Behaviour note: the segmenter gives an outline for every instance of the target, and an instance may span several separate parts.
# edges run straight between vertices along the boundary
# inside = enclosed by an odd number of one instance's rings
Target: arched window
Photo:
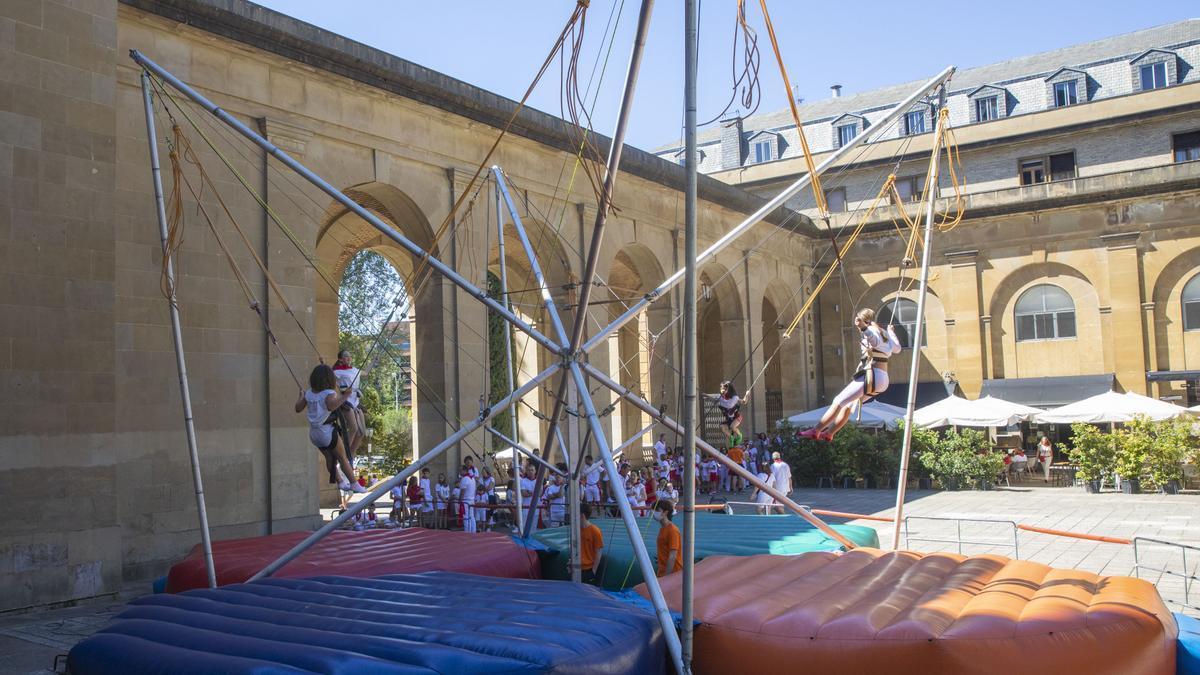
[[[893,300],[884,304],[877,313],[877,322],[882,326],[886,327],[889,323],[893,324],[897,336],[901,342],[901,346],[907,349],[912,347],[912,337],[916,332],[917,309],[916,303],[910,300],[901,298],[897,301]],[[921,346],[927,346],[927,332],[923,328]],[[895,307],[896,317],[894,322],[892,316],[893,307]]]
[[[1185,331],[1200,330],[1200,274],[1197,274],[1186,284],[1183,290],[1182,297],[1183,319]]]
[[[1072,299],[1064,290],[1054,285],[1042,284],[1033,287],[1024,292],[1017,301],[1015,309],[1016,333],[1017,341],[1075,338],[1076,334],[1075,312]]]

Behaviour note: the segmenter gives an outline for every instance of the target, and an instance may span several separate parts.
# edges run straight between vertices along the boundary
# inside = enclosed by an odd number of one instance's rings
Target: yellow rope
[[[838,256],[834,261],[808,297],[796,316],[783,333],[783,338],[789,338],[820,294],[825,285],[842,263],[842,257]],[[849,250],[861,233],[883,199],[890,194],[895,180],[895,174],[888,176],[876,197],[868,209],[861,217],[855,228],[847,239],[842,251]]]
[[[760,0],[760,5],[763,12],[765,23],[780,72],[793,119],[799,138],[801,147],[810,177],[810,183],[816,204],[822,217],[827,217],[828,209],[812,154],[807,143],[794,94],[791,88],[790,80],[782,57],[779,45],[767,7],[766,0]],[[743,6],[744,0],[738,0],[738,7],[740,12],[744,10]]]

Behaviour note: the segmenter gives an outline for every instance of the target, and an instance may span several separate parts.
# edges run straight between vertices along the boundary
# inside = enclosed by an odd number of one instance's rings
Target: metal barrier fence
[[[922,516],[908,516],[904,518],[903,526],[906,548],[910,541],[918,541],[955,544],[959,554],[963,554],[963,545],[995,547],[996,546],[1013,548],[1013,559],[1019,559],[1018,525],[1015,521],[991,519],[953,518]],[[1006,524],[1011,527],[1012,535],[1011,544],[1006,540],[971,540],[963,539],[962,526],[964,522],[974,523],[1001,524]],[[956,536],[954,540],[919,536],[911,536],[909,528],[909,520],[917,520],[947,522],[954,522],[956,526]]]
[[[1191,603],[1190,594],[1192,583],[1199,579],[1192,573],[1188,561],[1188,551],[1193,552],[1193,561],[1200,557],[1195,554],[1200,552],[1199,547],[1146,537],[1134,537],[1132,543],[1134,550],[1134,575],[1141,579],[1143,571],[1155,572],[1159,575],[1152,581],[1163,597],[1164,601],[1194,610],[1200,611],[1200,607]],[[1143,563],[1142,550],[1147,544],[1169,547],[1179,550],[1183,571],[1179,572],[1163,567],[1154,567]],[[1183,595],[1182,601],[1167,596],[1164,592],[1163,585],[1163,576],[1182,579]]]

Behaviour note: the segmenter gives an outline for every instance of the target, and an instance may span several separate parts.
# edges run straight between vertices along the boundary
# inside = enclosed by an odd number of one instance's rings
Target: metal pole
[[[504,308],[511,310],[511,301],[507,281],[507,268],[504,237],[505,233],[500,184],[497,179],[496,188],[496,205],[500,282]],[[521,479],[521,466],[519,454],[514,451],[510,472],[512,476],[514,497],[514,527],[520,527],[522,510],[520,483]],[[504,326],[504,338],[507,385],[509,391],[513,391],[515,384],[513,356],[515,351],[512,340],[511,327],[507,322]],[[519,437],[517,410],[515,406],[510,413],[511,436],[515,439]]]
[[[141,77],[151,169],[161,245],[166,264],[165,273],[169,293],[168,304],[181,396],[186,437],[197,505],[208,584],[211,589],[217,587],[215,569],[194,425],[177,299],[175,293],[175,277],[168,241],[168,228],[162,184],[149,75],[143,71]]]
[[[545,466],[546,469],[564,477],[566,474],[554,466],[547,463],[543,460],[535,453],[520,445],[515,441],[493,427],[489,426],[485,430],[511,446],[514,451],[514,454],[519,453],[528,457],[535,463]]]
[[[889,127],[892,122],[908,111],[919,98],[951,76],[956,68],[948,67],[892,109],[883,119],[836,151],[817,166],[816,172],[818,176],[868,138]],[[697,256],[696,265],[701,266],[709,261],[751,227],[764,219],[810,183],[812,177],[806,173],[753,214],[732,229]],[[581,348],[586,354],[619,328],[633,319],[648,305],[660,297],[684,278],[685,270],[680,268],[640,300],[631,306],[621,315],[591,337]]]
[[[644,577],[647,590],[661,625],[671,658],[679,675],[684,675],[688,672],[683,664],[681,646],[676,629],[647,549],[618,473],[618,469],[611,453],[584,376],[577,362],[572,361],[567,365],[580,395],[600,455],[608,475],[610,489],[615,499],[636,558]]]
[[[588,307],[605,227],[624,146],[624,140],[631,111],[651,16],[655,0],[642,0],[639,16],[626,74],[621,102],[606,164],[604,180],[600,195],[591,241],[581,279],[577,310],[566,354],[572,354],[578,351],[586,328]],[[558,386],[559,395],[554,402],[543,449],[544,457],[548,458],[564,406],[564,398],[561,394],[568,389],[567,375],[565,370]],[[540,471],[535,486],[534,498],[540,493],[542,477]],[[532,525],[531,518],[525,531],[526,537]],[[580,395],[588,395],[585,389]]]
[[[567,336],[558,311],[548,287],[536,253],[507,187],[501,168],[495,165],[491,167],[499,196],[507,207],[512,218],[514,229],[521,243],[529,263],[531,271],[542,297],[543,306],[563,347],[568,345]],[[501,247],[503,232],[503,219],[499,215],[501,203],[498,197],[497,210],[501,225]]]
[[[685,152],[685,182],[683,340],[683,388],[682,415],[684,459],[682,493],[683,526],[682,531],[682,585],[681,589],[682,617],[682,656],[684,667],[690,671],[693,653],[694,574],[695,554],[695,473],[696,427],[698,414],[697,351],[697,222],[698,169],[696,159],[698,30],[698,13],[697,0],[685,0],[685,123],[684,130]]]
[[[270,576],[296,558],[317,542],[338,528],[368,506],[385,495],[396,485],[403,483],[447,449],[452,447],[484,425],[497,414],[510,406],[524,395],[536,388],[562,366],[558,363],[554,363],[510,395],[483,411],[479,416],[463,424],[459,429],[392,478],[382,482],[360,500],[351,504],[345,511],[251,577],[248,581],[252,582]]]
[[[567,509],[569,540],[569,569],[572,581],[581,583],[580,544],[580,531],[578,526],[580,497],[578,480],[575,473],[575,468],[582,459],[574,456],[574,450],[564,441],[560,428],[559,435],[559,447],[562,451],[567,467],[566,479],[567,485]]]
[[[924,324],[923,320],[926,302],[931,251],[932,224],[939,190],[940,146],[945,126],[949,118],[941,115],[945,109],[946,87],[942,85],[939,96],[938,119],[928,172],[929,193],[925,196],[926,202],[921,271],[919,285],[916,323],[913,333],[912,352],[898,483],[893,529],[892,547],[894,551],[899,548],[913,429],[913,419],[916,397]]]
[[[356,202],[273,144],[138,51],[130,50],[130,57],[142,67],[152,72],[174,88],[297,173],[339,203],[362,218],[380,232],[417,258],[425,261],[434,270],[524,332],[545,348],[556,353],[561,352],[561,346],[521,319],[453,269],[384,222],[373,213]]]
[[[781,492],[759,480],[756,476],[745,469],[702,439],[697,437],[696,446],[759,489],[772,497],[780,504],[801,517],[849,550],[858,547],[855,543]],[[686,434],[683,426],[657,409],[650,403],[637,394],[613,380],[601,370],[590,364],[582,364],[588,375],[613,391],[651,417],[659,421],[674,432],[680,435]]]
[[[619,446],[612,450],[612,454],[616,457],[623,454],[624,450],[637,442],[644,437],[644,435],[653,429],[659,422],[654,421],[623,442]]]

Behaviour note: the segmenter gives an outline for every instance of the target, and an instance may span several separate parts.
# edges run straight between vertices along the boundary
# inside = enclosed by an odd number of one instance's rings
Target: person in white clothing
[[[658,439],[654,445],[654,449],[657,462],[661,462],[667,454],[667,444],[665,438],[665,433],[660,433]]]
[[[490,524],[492,521],[490,510],[486,507],[496,503],[495,492],[495,479],[489,469],[484,468],[478,481],[476,502],[477,506],[475,515],[477,523],[481,521]]]
[[[402,513],[404,508],[405,492],[403,484],[397,483],[390,491],[390,495],[392,499],[392,507],[389,515],[388,526],[393,527],[400,524]]]
[[[601,470],[601,465],[594,463],[592,455],[586,455],[584,461],[584,466],[581,473],[581,482],[583,486],[583,502],[591,504],[600,504],[600,495],[599,486]]]
[[[353,483],[347,477],[355,475],[344,446],[332,423],[333,413],[347,400],[347,394],[338,392],[335,373],[328,365],[320,364],[310,374],[308,390],[301,390],[294,407],[296,413],[305,412],[309,423],[309,439],[324,457],[329,475],[329,482],[338,484],[339,489],[360,493],[367,492],[366,488]],[[342,475],[337,475],[340,468]]]
[[[464,463],[461,472],[458,486],[459,494],[459,501],[457,506],[462,522],[464,532],[476,532],[475,504],[477,488],[476,477],[472,475],[473,469]]]
[[[792,492],[792,478],[790,466],[783,461],[779,452],[773,452],[772,457],[773,461],[770,468],[770,485],[778,491],[787,496]],[[777,500],[772,500],[774,506],[773,511],[779,513],[783,513],[783,508]]]
[[[725,437],[725,448],[732,446],[732,437],[738,430],[744,419],[740,410],[742,404],[749,402],[748,392],[746,397],[739,397],[733,382],[726,381],[721,384],[721,390],[719,394],[702,394],[702,397],[715,401],[723,416],[723,420],[720,425],[722,431]]]
[[[525,475],[520,478],[519,486],[522,502],[522,520],[528,517],[529,510],[532,504],[532,498],[536,484],[536,468],[531,464],[527,464],[525,468]],[[537,524],[539,519],[536,515],[533,520],[533,530],[537,530]],[[524,522],[516,524],[520,528],[524,528]]]
[[[555,474],[553,481],[544,488],[543,495],[543,503],[548,506],[548,525],[553,528],[562,525],[565,519],[565,487],[562,475]]]
[[[889,384],[887,367],[889,356],[901,352],[901,345],[892,326],[884,328],[875,322],[875,312],[870,308],[859,310],[855,317],[855,326],[861,333],[860,345],[861,357],[859,367],[851,381],[835,398],[816,426],[797,435],[801,437],[830,441],[850,419],[856,404],[866,402],[885,391]]]
[[[352,357],[349,351],[343,349],[338,354],[338,359],[333,367],[340,390],[348,394],[345,403],[337,410],[343,421],[343,429],[346,436],[348,458],[353,462],[364,439],[366,429],[365,416],[360,406],[360,387],[362,375],[361,371],[353,366]]]
[[[645,486],[641,479],[640,472],[635,471],[630,475],[626,490],[629,501],[637,516],[641,517],[646,515],[646,503],[647,495]]]
[[[757,513],[762,514],[767,514],[771,507],[773,499],[769,494],[755,486],[750,498],[757,504],[756,509]],[[759,481],[770,487],[774,487],[772,475],[765,467],[756,474]]]
[[[434,494],[434,517],[439,529],[445,520],[446,511],[451,495],[451,489],[447,482],[444,474],[439,474]]]
[[[1042,436],[1037,447],[1037,459],[1042,468],[1044,475],[1044,481],[1048,483],[1050,477],[1051,465],[1053,461],[1053,448],[1050,440],[1048,436]]]

